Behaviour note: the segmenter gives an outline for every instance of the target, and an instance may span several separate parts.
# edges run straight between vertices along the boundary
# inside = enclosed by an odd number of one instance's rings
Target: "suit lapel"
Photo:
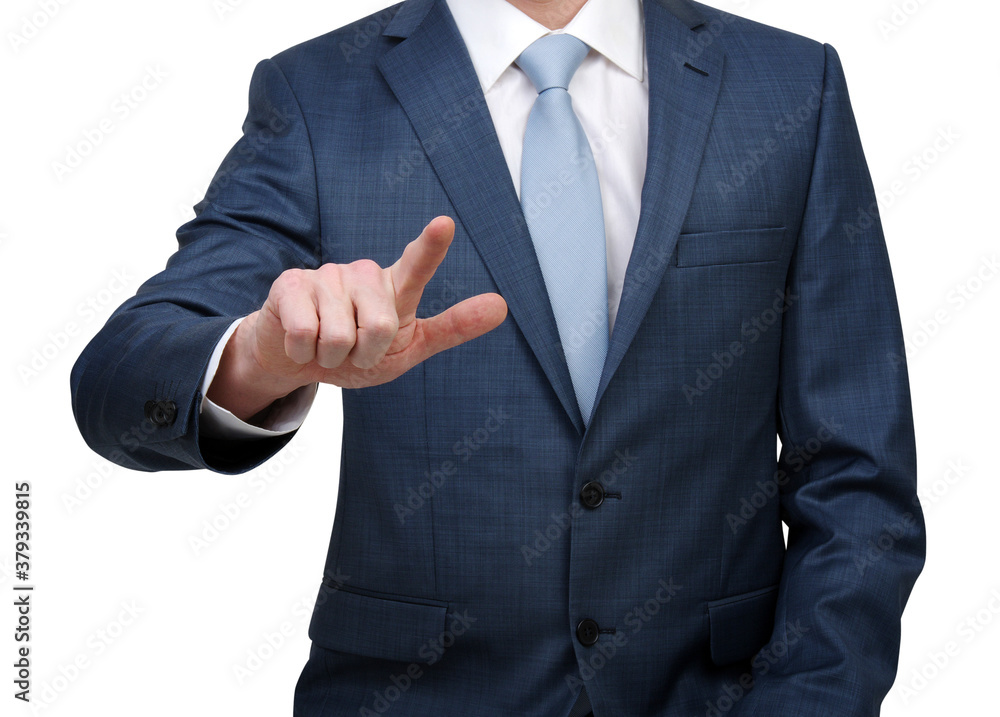
[[[534,248],[485,99],[461,36],[443,0],[409,0],[386,28],[385,35],[406,38],[379,58],[378,67],[404,109],[463,225],[508,304],[509,313],[532,349],[571,420],[582,435],[583,422],[559,339],[557,327]]]
[[[403,40],[380,57],[378,67],[409,119],[463,225],[508,304],[510,314],[531,347],[573,424],[582,435],[584,427],[533,244],[480,86],[466,48],[444,0],[410,0],[404,4],[383,33]],[[625,277],[623,292],[598,391],[595,409],[645,315],[675,246],[691,196],[719,90],[724,56],[715,45],[699,43],[694,29],[703,23],[683,0],[644,0],[644,10],[650,93],[648,156],[637,233]]]
[[[690,5],[682,0],[644,0],[646,48],[649,77],[649,132],[647,166],[642,190],[640,218],[624,281],[623,290],[594,409],[597,415],[601,398],[643,320],[673,252],[690,202],[708,135],[720,86],[724,56],[720,47],[704,41],[714,39],[709,33],[699,36],[694,29],[704,24]]]

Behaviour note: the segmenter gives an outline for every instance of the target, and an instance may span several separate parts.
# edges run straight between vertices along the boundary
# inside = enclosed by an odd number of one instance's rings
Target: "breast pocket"
[[[679,236],[676,248],[676,266],[681,268],[690,267],[768,262],[777,260],[780,255],[785,226],[768,228],[745,229],[693,233],[684,233]]]

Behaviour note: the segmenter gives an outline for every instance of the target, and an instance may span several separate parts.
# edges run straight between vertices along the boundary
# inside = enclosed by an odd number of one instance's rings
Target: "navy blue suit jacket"
[[[203,468],[238,474],[267,459],[290,438],[236,444],[199,436],[200,382],[213,347],[232,320],[260,308],[274,279],[285,269],[370,258],[387,267],[434,215],[450,215],[457,224],[455,241],[424,293],[417,316],[431,316],[469,295],[498,291],[510,312],[498,329],[428,360],[386,385],[342,391],[344,426],[339,495],[324,578],[310,627],[313,649],[297,690],[297,709],[308,714],[501,715],[564,716],[584,683],[599,717],[606,715],[874,716],[895,675],[902,609],[924,561],[924,525],[915,490],[915,449],[902,336],[884,239],[840,60],[832,47],[683,0],[645,0],[650,95],[648,159],[639,224],[591,424],[584,428],[530,238],[477,76],[444,0],[410,1],[262,61],[254,71],[244,135],[228,155],[165,268],[119,308],[82,354],[72,372],[73,407],[85,441],[103,456],[138,471]]]

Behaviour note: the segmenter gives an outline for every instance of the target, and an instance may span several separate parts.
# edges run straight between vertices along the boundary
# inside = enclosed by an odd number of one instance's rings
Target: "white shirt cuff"
[[[217,343],[209,362],[201,386],[202,402],[200,408],[200,433],[205,436],[233,440],[249,440],[283,435],[299,429],[311,407],[318,389],[317,383],[301,387],[273,403],[264,426],[255,426],[240,419],[226,409],[207,399],[207,392],[216,373],[226,344],[244,317],[233,322]]]

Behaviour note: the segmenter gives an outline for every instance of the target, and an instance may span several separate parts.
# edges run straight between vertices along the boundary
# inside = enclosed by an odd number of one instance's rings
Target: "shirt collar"
[[[484,93],[488,91],[502,74],[531,43],[550,32],[546,27],[536,22],[505,0],[446,0],[466,45]],[[589,0],[563,29],[555,31],[569,33],[581,40],[640,82],[644,75],[644,41],[641,0]]]

